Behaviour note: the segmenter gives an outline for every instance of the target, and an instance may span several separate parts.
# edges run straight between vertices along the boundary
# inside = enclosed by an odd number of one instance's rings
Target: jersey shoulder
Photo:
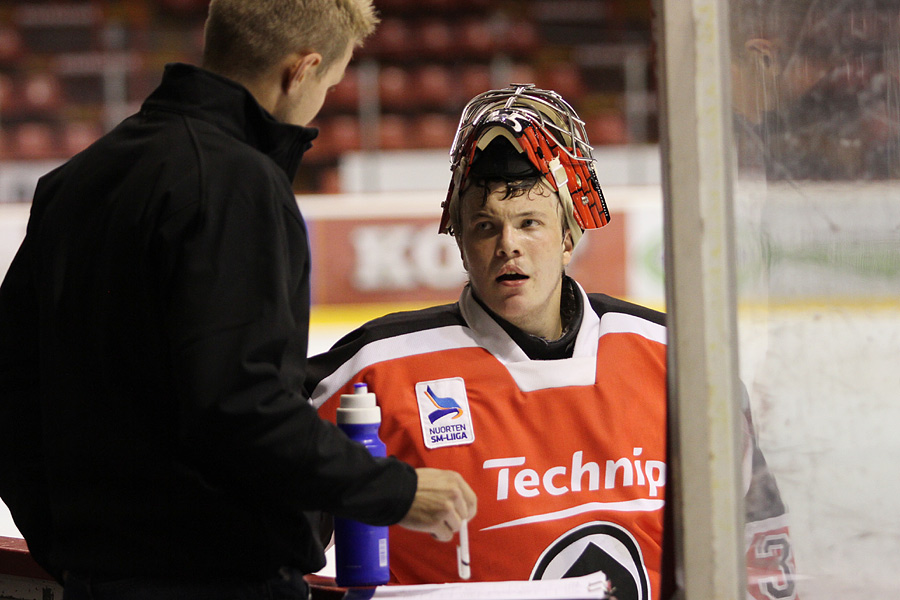
[[[356,348],[383,339],[450,326],[466,326],[457,303],[452,303],[418,310],[397,312],[388,314],[369,321],[343,337],[333,346],[332,351],[348,346]]]
[[[666,317],[665,313],[637,304],[603,294],[595,293],[589,293],[588,298],[592,309],[601,319],[605,313],[621,313],[634,316],[662,326],[666,326]]]
[[[306,389],[311,396],[318,384],[343,366],[351,363],[358,364],[362,355],[370,355],[379,348],[384,348],[385,344],[378,342],[386,342],[391,347],[403,344],[402,337],[449,327],[467,327],[457,303],[431,307],[419,310],[392,313],[369,321],[342,337],[327,351],[310,358],[308,364]]]

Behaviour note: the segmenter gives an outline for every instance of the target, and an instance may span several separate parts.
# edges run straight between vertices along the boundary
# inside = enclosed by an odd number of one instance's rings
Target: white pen
[[[459,532],[459,544],[457,547],[457,553],[458,573],[460,578],[464,580],[470,579],[471,574],[468,533],[467,520],[463,518]]]

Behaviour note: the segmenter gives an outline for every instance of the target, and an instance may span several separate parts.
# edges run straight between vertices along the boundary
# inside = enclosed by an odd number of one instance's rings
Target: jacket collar
[[[159,109],[176,112],[211,123],[229,135],[254,147],[268,156],[293,179],[305,151],[311,147],[311,141],[318,136],[318,129],[282,123],[261,107],[249,91],[238,83],[205,69],[182,63],[172,63],[165,67],[162,82],[143,104],[142,110]]]

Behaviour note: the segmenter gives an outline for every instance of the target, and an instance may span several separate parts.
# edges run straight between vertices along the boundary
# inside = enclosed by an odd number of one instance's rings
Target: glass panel
[[[786,535],[773,487],[760,486],[761,468],[751,480],[758,492],[748,494],[748,575],[751,595],[758,598],[884,598],[896,596],[900,532],[899,436],[895,430],[900,417],[900,124],[900,8],[895,0],[731,0],[731,54],[736,164],[735,209],[738,262],[741,377],[747,388],[758,442],[787,510]],[[781,576],[787,569],[796,573],[794,579]]]

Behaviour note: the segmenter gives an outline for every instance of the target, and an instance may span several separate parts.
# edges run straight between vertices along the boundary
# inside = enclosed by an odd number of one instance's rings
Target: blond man
[[[340,81],[354,50],[373,29],[377,20],[370,0],[211,0],[203,67],[168,64],[160,85],[132,117],[39,182],[25,240],[0,289],[0,494],[38,562],[63,583],[66,599],[306,598],[309,590],[302,576],[325,565],[313,513],[320,510],[378,525],[398,523],[445,540],[476,510],[473,492],[455,472],[413,468],[395,459],[376,459],[318,416],[300,392],[306,371],[310,262],[306,227],[291,190],[292,177],[318,131],[306,127],[320,109],[328,89]]]

